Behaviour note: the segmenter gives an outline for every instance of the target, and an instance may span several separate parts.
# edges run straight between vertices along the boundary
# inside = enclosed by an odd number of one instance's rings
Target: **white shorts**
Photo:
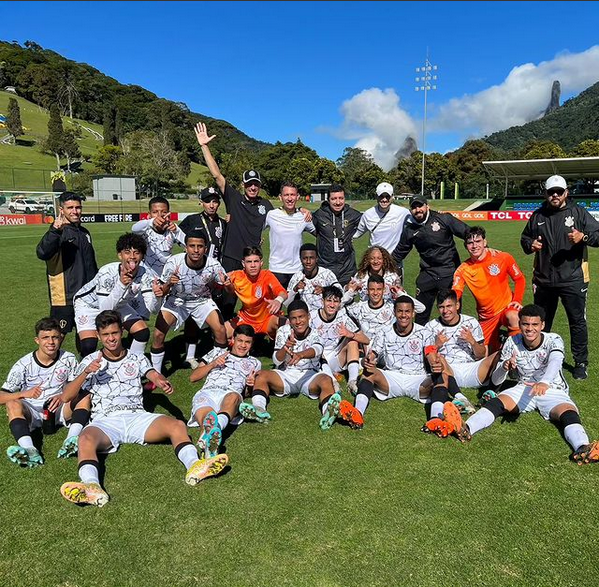
[[[241,393],[231,390],[226,391],[216,388],[203,388],[195,394],[192,400],[192,405],[191,416],[187,425],[190,427],[194,427],[199,426],[194,417],[198,409],[209,407],[218,413],[220,410],[222,402],[227,395],[231,393],[236,393],[241,399],[242,397]]]
[[[184,323],[189,316],[193,318],[199,328],[203,327],[207,318],[213,310],[219,310],[213,299],[205,299],[200,302],[192,301],[194,302],[175,303],[172,297],[167,297],[161,308],[161,312],[167,312],[176,317],[176,322],[173,329],[178,330]]]
[[[553,388],[549,388],[544,395],[538,396],[531,396],[530,391],[531,387],[523,384],[519,384],[502,392],[497,397],[507,396],[516,403],[520,413],[525,413],[537,410],[545,420],[550,420],[550,412],[558,405],[564,403],[570,404],[576,408],[576,405],[566,391]]]
[[[82,304],[78,305],[76,301],[74,307],[76,328],[78,333],[85,331],[96,331],[95,319],[101,311],[101,310],[89,307]],[[140,320],[147,321],[150,317],[144,317],[140,315],[138,311],[128,304],[117,309],[124,324],[125,323],[131,320],[136,321]]]
[[[388,395],[384,394],[375,387],[374,392],[376,398],[383,401],[390,399],[400,397],[407,397],[424,404],[429,402],[428,397],[421,398],[419,390],[422,384],[431,382],[428,374],[413,375],[409,374],[404,374],[397,371],[387,370],[380,370],[387,382],[389,389]]]
[[[484,382],[479,381],[478,372],[478,368],[485,359],[480,359],[482,360],[465,363],[448,363],[452,370],[457,384],[461,388],[475,388],[480,387]]]
[[[139,410],[138,412],[122,412],[114,415],[97,417],[89,424],[84,428],[94,427],[99,429],[110,439],[112,447],[106,452],[111,453],[115,452],[121,444],[146,444],[144,438],[148,429],[153,422],[164,415],[151,413]]]
[[[29,423],[30,430],[42,427],[43,417],[43,406],[38,406],[27,401],[27,399],[22,399],[24,410],[24,414]],[[55,418],[56,425],[66,426],[63,410],[63,406],[61,406],[56,413]]]
[[[338,373],[345,369],[346,364],[341,365],[339,359],[339,354],[346,345],[342,345],[332,350],[323,352],[323,357],[333,373]]]
[[[284,388],[283,393],[275,394],[278,397],[292,396],[302,394],[312,399],[318,399],[320,394],[312,394],[309,390],[310,384],[317,376],[322,375],[330,376],[320,371],[310,370],[306,371],[297,369],[279,370],[276,369],[272,371],[278,374],[283,382]]]

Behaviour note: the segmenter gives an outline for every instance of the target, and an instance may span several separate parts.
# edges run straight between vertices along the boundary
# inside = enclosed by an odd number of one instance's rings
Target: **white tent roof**
[[[523,180],[546,179],[552,175],[560,175],[566,178],[580,179],[585,178],[599,178],[599,157],[580,157],[576,158],[498,161],[482,161],[485,167],[495,178],[506,179]]]

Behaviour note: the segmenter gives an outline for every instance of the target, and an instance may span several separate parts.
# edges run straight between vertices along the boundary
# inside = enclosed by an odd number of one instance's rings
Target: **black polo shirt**
[[[227,228],[227,224],[224,219],[217,216],[213,220],[204,212],[196,214],[192,214],[183,219],[179,224],[179,227],[186,235],[195,230],[202,230],[207,233],[209,239],[208,250],[211,254],[211,256],[219,260],[221,259],[224,240]]]

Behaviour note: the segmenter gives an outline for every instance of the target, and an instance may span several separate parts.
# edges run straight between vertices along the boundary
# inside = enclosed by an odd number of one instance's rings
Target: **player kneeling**
[[[96,355],[84,358],[61,396],[63,402],[69,402],[82,388],[92,394],[92,421],[84,429],[80,436],[78,457],[80,482],[69,482],[62,485],[61,494],[68,500],[75,503],[102,506],[108,502],[110,496],[100,487],[98,453],[114,453],[121,444],[129,443],[142,444],[170,441],[178,458],[188,470],[184,481],[191,485],[195,485],[205,478],[220,472],[228,462],[227,455],[220,455],[214,459],[200,460],[196,449],[190,440],[184,423],[169,416],[145,412],[143,407],[141,378],[145,376],[168,394],[172,393],[173,389],[169,381],[155,370],[144,355],[132,353],[122,346],[123,327],[120,315],[114,311],[103,311],[96,317],[95,324],[103,349]]]
[[[532,304],[523,307],[519,313],[519,325],[521,333],[509,338],[502,349],[501,358],[492,375],[493,384],[502,384],[510,370],[516,370],[519,384],[504,391],[489,401],[464,424],[457,408],[449,403],[444,406],[444,417],[451,429],[462,442],[470,440],[472,435],[489,426],[499,417],[538,410],[542,417],[553,422],[560,430],[573,451],[571,458],[579,464],[599,462],[599,442],[590,442],[581,422],[577,407],[569,395],[569,389],[562,372],[564,353],[563,341],[559,334],[543,332],[545,313],[541,307]]]
[[[192,401],[192,415],[188,423],[189,427],[202,426],[202,433],[197,445],[206,458],[216,457],[222,438],[222,434],[226,427],[237,415],[244,391],[253,388],[255,375],[262,368],[259,360],[249,355],[254,340],[255,330],[249,325],[238,325],[233,334],[233,343],[230,351],[216,347],[201,359],[200,364],[190,375],[190,381],[194,382],[206,378],[203,388],[196,393]]]
[[[31,468],[43,464],[43,458],[33,443],[30,432],[40,426],[45,434],[55,432],[53,425],[48,426],[48,417],[58,425],[69,426],[67,437],[58,453],[58,458],[67,458],[77,454],[78,438],[80,432],[89,419],[90,398],[75,397],[72,402],[65,405],[58,399],[68,378],[76,371],[77,363],[75,356],[71,353],[60,349],[63,338],[58,320],[51,318],[45,318],[38,321],[35,326],[37,350],[24,356],[12,367],[0,392],[0,404],[6,404],[10,429],[17,443],[7,449],[7,455],[11,462]]]
[[[272,418],[266,409],[270,394],[274,393],[277,397],[295,396],[302,394],[310,398],[319,400],[322,414],[320,424],[321,430],[328,430],[334,423],[338,415],[342,403],[340,394],[335,393],[333,379],[328,375],[320,371],[320,361],[323,351],[323,346],[317,333],[310,328],[310,316],[307,304],[300,300],[295,300],[288,307],[288,323],[279,328],[276,336],[273,360],[276,369],[271,371],[262,370],[257,374],[252,395],[252,403],[243,402],[238,409],[244,418],[264,423]]]

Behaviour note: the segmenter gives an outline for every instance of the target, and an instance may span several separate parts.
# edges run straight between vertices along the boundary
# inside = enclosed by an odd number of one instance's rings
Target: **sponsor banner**
[[[450,214],[459,219],[465,221],[486,221],[488,218],[488,211],[451,211]]]
[[[16,226],[20,225],[43,224],[42,214],[0,214],[0,226]]]
[[[170,219],[173,221],[177,221],[185,217],[188,214],[180,214],[177,212],[170,212]],[[139,214],[139,220],[146,220],[150,218],[149,214],[148,212],[144,212]]]
[[[82,223],[109,223],[134,222],[140,220],[140,213],[132,213],[130,214],[126,213],[124,214],[83,214],[81,218]]]

